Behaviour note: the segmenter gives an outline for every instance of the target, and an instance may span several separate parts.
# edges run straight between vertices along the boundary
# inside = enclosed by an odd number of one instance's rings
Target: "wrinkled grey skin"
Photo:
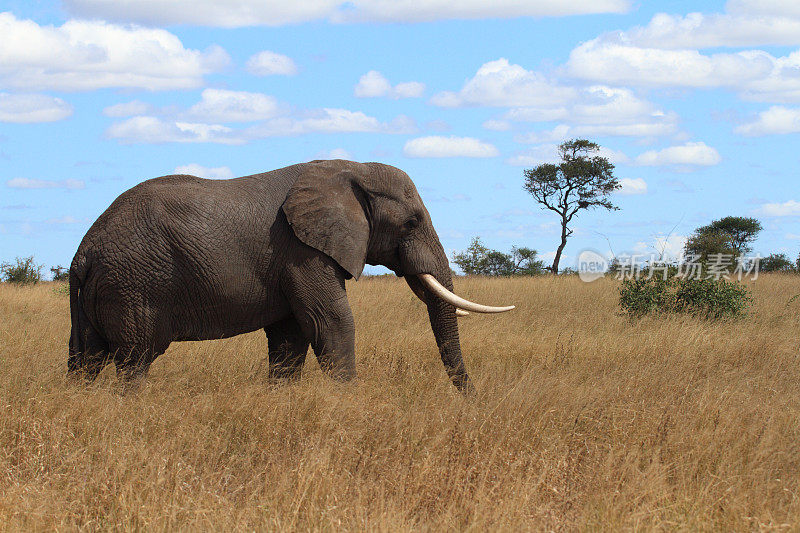
[[[67,371],[94,379],[106,363],[113,361],[121,378],[129,380],[145,376],[152,361],[174,341],[224,338],[264,328],[268,339],[270,378],[298,378],[310,344],[322,368],[335,379],[348,380],[355,376],[354,323],[345,290],[345,279],[360,276],[365,263],[385,266],[404,277],[413,290],[425,296],[430,322],[446,370],[453,383],[462,391],[472,387],[462,359],[455,308],[432,295],[413,275],[427,272],[453,290],[449,264],[426,209],[411,179],[401,170],[382,164],[331,160],[299,164],[261,174],[226,180],[208,180],[182,174],[146,180],[119,196],[88,230],[70,267],[70,303],[72,324]]]

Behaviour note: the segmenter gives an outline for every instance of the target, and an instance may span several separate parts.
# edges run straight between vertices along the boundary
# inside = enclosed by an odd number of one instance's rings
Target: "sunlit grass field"
[[[337,385],[322,375],[311,351],[300,383],[275,387],[265,380],[266,341],[263,331],[219,341],[176,343],[154,363],[147,381],[136,393],[121,394],[111,366],[92,387],[78,387],[65,379],[69,319],[68,298],[52,282],[21,288],[0,284],[0,530],[386,530],[571,530],[575,529],[792,530],[800,529],[800,276],[764,275],[750,285],[755,299],[748,318],[711,323],[684,316],[650,317],[634,322],[619,314],[615,280],[582,283],[577,277],[506,279],[459,278],[454,282],[459,295],[487,304],[517,304],[517,310],[501,315],[473,315],[460,320],[463,353],[478,393],[467,399],[458,394],[446,378],[423,307],[400,278],[363,279],[347,286],[356,321],[358,381]]]

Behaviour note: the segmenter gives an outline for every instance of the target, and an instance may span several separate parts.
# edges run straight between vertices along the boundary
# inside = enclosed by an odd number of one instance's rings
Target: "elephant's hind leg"
[[[268,375],[271,381],[294,380],[299,378],[310,343],[303,334],[299,325],[294,317],[290,317],[264,328],[268,339],[269,367]]]
[[[156,345],[151,347],[148,345],[126,345],[118,346],[114,351],[114,360],[118,378],[128,386],[135,386],[145,378],[153,361],[160,355],[164,353],[169,343],[162,345]]]
[[[105,315],[106,329],[109,339],[109,349],[113,357],[118,377],[121,381],[132,385],[146,377],[152,362],[168,348],[172,339],[170,318],[157,306],[143,303],[147,301],[156,301],[156,296],[145,294],[145,288],[139,288],[138,292],[133,290],[120,293],[113,312],[107,311]],[[164,308],[170,303],[168,296],[161,299]]]
[[[68,361],[68,376],[81,375],[88,382],[94,381],[107,364],[113,360],[106,340],[93,328],[81,310],[80,327],[79,335],[81,340],[80,346],[71,347],[71,352]]]

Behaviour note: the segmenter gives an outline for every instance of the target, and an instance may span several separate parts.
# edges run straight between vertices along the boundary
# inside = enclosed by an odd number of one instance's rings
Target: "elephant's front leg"
[[[338,269],[332,269],[326,272],[317,272],[312,285],[307,278],[295,279],[289,300],[294,314],[305,337],[309,339],[322,369],[336,380],[347,381],[355,378],[355,330],[354,321],[345,290],[344,279]]]
[[[293,316],[266,327],[265,331],[268,339],[269,368],[268,373],[270,381],[293,380],[299,379],[309,345],[309,341],[302,331],[299,324]]]

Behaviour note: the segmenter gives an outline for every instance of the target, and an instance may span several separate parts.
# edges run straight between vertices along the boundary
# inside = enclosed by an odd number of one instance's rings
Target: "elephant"
[[[461,391],[473,390],[460,349],[457,314],[506,311],[514,307],[485,307],[454,295],[449,262],[426,209],[408,174],[390,165],[339,160],[316,160],[263,173],[225,180],[211,180],[189,175],[170,175],[144,181],[121,194],[93,224],[80,243],[69,270],[71,327],[67,373],[93,380],[106,364],[113,362],[122,383],[134,383],[145,377],[152,362],[174,341],[218,339],[263,329],[268,341],[268,376],[277,381],[298,379],[310,344],[324,373],[343,382],[355,377],[355,328],[345,289],[345,279],[359,278],[366,264],[383,265],[405,280],[415,294],[424,302],[438,349],[450,380]]]

